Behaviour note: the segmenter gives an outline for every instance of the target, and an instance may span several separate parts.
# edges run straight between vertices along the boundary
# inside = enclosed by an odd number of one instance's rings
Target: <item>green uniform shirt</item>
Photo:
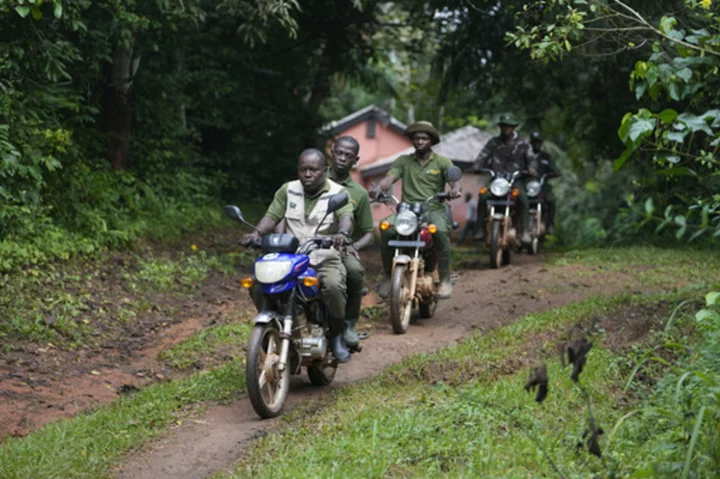
[[[284,183],[275,193],[274,198],[265,215],[273,219],[278,222],[284,218],[287,206],[287,196],[288,183]],[[306,221],[308,216],[312,211],[322,194],[328,192],[330,188],[330,185],[326,179],[325,185],[312,197],[305,194],[304,207]],[[343,216],[353,214],[353,206],[351,201],[334,213],[339,219]]]
[[[332,169],[328,169],[328,174],[329,178],[337,183],[342,185],[348,192],[350,196],[350,202],[353,207],[353,218],[354,224],[353,233],[353,237],[356,241],[362,234],[369,232],[373,232],[374,228],[369,196],[366,190],[350,176],[343,182],[336,180],[333,176]]]
[[[437,193],[443,192],[447,181],[447,170],[454,165],[450,159],[431,152],[429,161],[422,167],[414,154],[402,156],[396,159],[389,173],[393,177],[402,180],[402,200],[411,203],[422,203],[429,197]]]

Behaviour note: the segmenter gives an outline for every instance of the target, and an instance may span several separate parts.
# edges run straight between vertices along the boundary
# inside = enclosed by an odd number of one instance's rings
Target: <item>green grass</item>
[[[611,315],[621,308],[642,308],[669,301],[676,303],[689,291],[653,295],[623,295],[607,298],[595,298],[523,318],[488,335],[478,334],[456,347],[446,348],[434,354],[420,354],[389,368],[379,377],[353,388],[344,388],[316,413],[308,417],[303,409],[289,416],[296,422],[295,427],[261,439],[232,477],[294,477],[308,473],[316,477],[558,477],[542,450],[548,453],[568,477],[586,477],[604,473],[605,468],[598,459],[583,452],[578,455],[575,448],[586,426],[585,403],[579,390],[568,378],[569,372],[552,359],[549,365],[551,396],[542,406],[522,389],[529,368],[540,358],[553,357],[558,332],[580,320]],[[601,426],[609,430],[627,411],[628,398],[621,391],[628,374],[630,358],[596,347],[591,353],[581,381],[588,386],[596,419]],[[621,464],[632,466],[633,442],[626,438],[624,428],[615,437],[615,445],[608,460],[614,468]],[[657,318],[660,330],[664,327],[665,316]],[[649,340],[664,341],[668,340],[652,334]],[[601,331],[596,341],[604,337]]]
[[[159,358],[172,368],[180,370],[186,370],[193,367],[200,368],[206,367],[208,362],[221,363],[228,356],[237,357],[244,354],[245,349],[253,324],[250,320],[250,312],[245,312],[229,323],[202,329],[187,340],[172,347],[160,353]]]
[[[238,394],[244,388],[244,376],[241,372],[242,365],[240,361],[234,361],[212,371],[198,373],[186,379],[156,384],[128,397],[123,397],[108,405],[69,420],[58,421],[25,438],[6,438],[0,448],[0,477],[5,479],[46,478],[92,478],[109,477],[109,467],[125,453],[163,430],[170,424],[183,420],[183,408],[206,401],[224,400]]]

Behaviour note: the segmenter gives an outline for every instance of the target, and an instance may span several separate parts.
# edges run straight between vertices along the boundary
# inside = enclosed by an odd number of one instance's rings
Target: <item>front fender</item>
[[[279,314],[273,311],[263,311],[257,314],[253,320],[254,324],[268,324],[274,322],[277,327],[279,331],[282,331],[282,323]]]
[[[397,264],[401,264],[405,265],[410,263],[412,261],[411,260],[410,256],[406,255],[398,255],[394,257],[393,258],[393,265]]]

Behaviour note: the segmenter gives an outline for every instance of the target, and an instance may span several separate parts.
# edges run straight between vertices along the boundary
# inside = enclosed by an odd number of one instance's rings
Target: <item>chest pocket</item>
[[[292,198],[288,198],[288,203],[286,208],[285,217],[289,219],[301,221],[304,220],[304,209],[303,204],[293,200]]]

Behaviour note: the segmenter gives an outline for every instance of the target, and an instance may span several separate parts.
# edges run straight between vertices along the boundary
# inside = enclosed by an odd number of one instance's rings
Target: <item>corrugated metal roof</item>
[[[374,119],[381,121],[383,124],[401,134],[405,131],[406,125],[390,115],[386,110],[372,104],[343,118],[329,123],[323,126],[320,131],[328,135],[334,135],[343,131],[363,121]]]

